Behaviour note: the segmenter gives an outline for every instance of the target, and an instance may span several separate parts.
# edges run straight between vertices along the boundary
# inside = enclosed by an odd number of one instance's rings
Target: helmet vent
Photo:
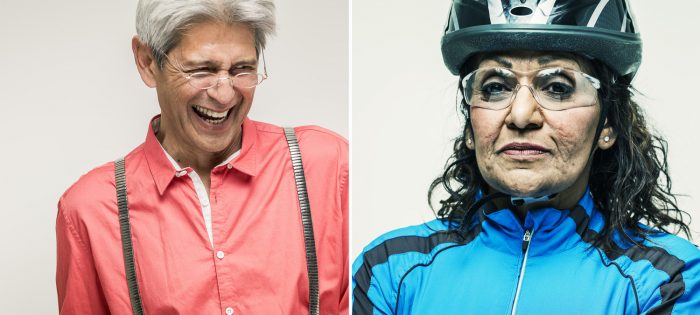
[[[518,6],[510,9],[510,14],[514,16],[528,16],[532,14],[533,12],[534,11],[530,8],[526,6]]]

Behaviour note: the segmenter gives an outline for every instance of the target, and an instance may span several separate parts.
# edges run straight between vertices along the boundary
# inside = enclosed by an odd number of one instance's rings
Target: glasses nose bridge
[[[228,80],[228,85],[229,87],[233,87],[233,78],[228,74],[221,76],[216,75],[216,79],[215,83],[209,88],[218,88],[222,80]]]
[[[517,98],[522,87],[526,87],[529,91],[536,104],[539,106],[542,106],[536,91],[530,84],[520,84],[519,82],[513,90],[513,93],[509,106],[512,106]]]

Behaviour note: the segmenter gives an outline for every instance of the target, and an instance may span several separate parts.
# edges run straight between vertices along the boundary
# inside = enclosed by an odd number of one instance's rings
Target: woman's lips
[[[497,152],[513,156],[534,156],[546,154],[551,151],[542,146],[530,143],[520,142],[512,142],[500,148]]]

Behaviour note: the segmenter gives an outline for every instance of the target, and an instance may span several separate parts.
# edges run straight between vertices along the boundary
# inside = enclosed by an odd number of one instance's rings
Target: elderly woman
[[[448,193],[437,209],[438,220],[393,231],[371,242],[353,264],[353,313],[359,314],[697,314],[700,309],[700,251],[689,242],[666,231],[673,226],[689,235],[683,214],[676,205],[667,174],[665,141],[648,130],[640,108],[631,98],[631,81],[641,61],[641,42],[627,1],[476,1],[454,0],[442,42],[443,60],[452,73],[460,76],[461,110],[465,117],[463,133],[455,140],[454,153],[443,174],[432,183],[429,196],[440,187]]]

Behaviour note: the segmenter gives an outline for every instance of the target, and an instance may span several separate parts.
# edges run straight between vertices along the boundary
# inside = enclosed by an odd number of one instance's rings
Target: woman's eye
[[[508,91],[508,90],[507,86],[501,83],[493,82],[486,84],[482,86],[481,91],[482,93],[490,95],[498,94],[503,93]]]
[[[567,84],[559,82],[556,82],[552,83],[548,84],[550,85],[545,86],[544,91],[548,94],[553,96],[564,97],[571,95],[574,91],[574,88],[570,86]]]

